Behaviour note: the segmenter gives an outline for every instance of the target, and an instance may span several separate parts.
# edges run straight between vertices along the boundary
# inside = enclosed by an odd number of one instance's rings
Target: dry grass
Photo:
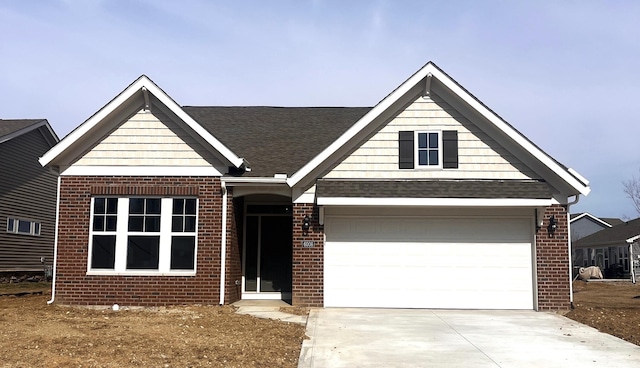
[[[0,349],[2,356],[0,367],[253,367],[296,367],[304,334],[304,326],[236,314],[231,306],[187,306],[123,310],[117,311],[47,305],[46,301],[50,298],[49,285],[39,285],[42,295],[0,296]],[[16,284],[0,284],[0,294],[8,291],[17,292],[21,290]],[[31,291],[38,291],[34,284],[22,284]]]

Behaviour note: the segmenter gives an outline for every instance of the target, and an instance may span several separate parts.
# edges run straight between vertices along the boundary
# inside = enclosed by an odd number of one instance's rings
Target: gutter
[[[52,278],[51,299],[47,303],[49,306],[53,303],[55,299],[56,271],[57,266],[58,244],[58,234],[59,220],[60,198],[60,190],[61,178],[58,174],[57,181],[57,187],[56,210],[55,224],[54,235],[54,256],[53,263]]]
[[[570,297],[570,307],[573,311],[574,308],[573,291],[573,274],[572,253],[571,244],[572,246],[570,227],[571,229],[570,212],[570,206],[578,203],[580,199],[580,195],[576,194],[574,202],[567,203],[567,220],[568,244],[569,266],[569,275]]]
[[[219,304],[224,306],[225,298],[225,290],[226,274],[225,270],[226,266],[226,240],[227,230],[226,226],[227,218],[227,192],[226,183],[223,181],[221,181],[222,203],[222,223],[221,246],[221,265],[220,288],[220,300]]]

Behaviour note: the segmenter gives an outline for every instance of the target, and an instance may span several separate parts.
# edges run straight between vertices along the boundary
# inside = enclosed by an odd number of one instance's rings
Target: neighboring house
[[[32,272],[42,272],[46,265],[51,266],[53,261],[57,175],[47,168],[43,168],[37,160],[60,140],[45,119],[0,120],[0,172],[2,173],[0,181],[0,218],[3,228],[0,232],[0,274],[28,274]]]
[[[573,242],[573,247],[575,266],[596,266],[600,267],[604,274],[605,278],[626,278],[630,277],[631,269],[633,262],[630,255],[630,245],[637,242],[640,235],[640,218],[621,223],[612,227],[604,229]]]
[[[571,214],[570,217],[570,237],[572,242],[576,241],[584,237],[607,228],[623,223],[623,220],[616,218],[599,218],[592,215],[590,213],[584,212],[585,213]]]
[[[428,63],[372,108],[185,107],[180,106],[145,75],[139,78],[41,158],[41,163],[60,173],[60,198],[54,293],[55,302],[71,304],[163,305],[181,303],[227,304],[242,299],[286,299],[298,306],[568,310],[571,292],[567,206],[576,196],[589,194],[588,181],[543,152],[436,66]]]

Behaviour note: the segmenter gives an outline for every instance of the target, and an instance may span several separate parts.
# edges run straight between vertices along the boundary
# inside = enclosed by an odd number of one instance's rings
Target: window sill
[[[126,271],[122,272],[105,270],[93,270],[91,271],[87,271],[86,275],[91,276],[195,276],[197,271],[175,271],[169,272],[147,271]]]

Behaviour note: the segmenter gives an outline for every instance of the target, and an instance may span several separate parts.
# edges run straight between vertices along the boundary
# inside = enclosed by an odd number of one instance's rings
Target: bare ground
[[[50,284],[0,284],[0,367],[296,367],[302,342],[305,337],[303,326],[235,314],[233,306],[180,306],[165,308],[127,309],[118,311],[46,305],[50,295]],[[640,346],[640,284],[591,282],[575,281],[574,286],[574,310],[567,313],[567,317]],[[304,308],[286,308],[289,313],[308,313]]]
[[[49,285],[17,284],[0,284],[0,295],[29,291],[43,292],[39,295],[0,296],[0,367],[296,367],[304,334],[304,326],[236,314],[232,306],[182,306],[162,308],[122,309],[116,312],[109,309],[95,309],[47,305],[46,301],[50,299]]]
[[[574,281],[574,309],[566,314],[566,317],[593,327],[603,332],[619,337],[636,345],[640,345],[640,284],[633,284],[629,282],[596,282]]]

